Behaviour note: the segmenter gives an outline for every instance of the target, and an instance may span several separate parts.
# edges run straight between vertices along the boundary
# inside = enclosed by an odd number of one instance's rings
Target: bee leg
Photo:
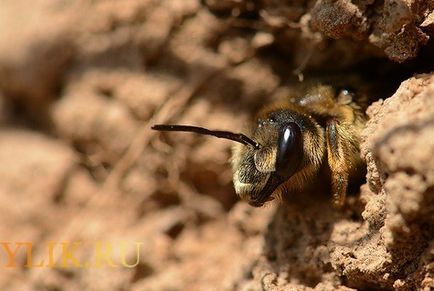
[[[338,121],[335,119],[327,122],[326,135],[328,158],[328,163],[331,171],[333,202],[336,207],[341,208],[344,204],[347,190],[349,175],[349,170],[351,161],[349,160],[347,155],[352,149],[351,141],[348,138],[345,133],[345,126],[340,125]]]

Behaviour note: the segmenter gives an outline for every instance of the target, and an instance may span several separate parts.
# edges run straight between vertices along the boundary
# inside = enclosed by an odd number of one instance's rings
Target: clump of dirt
[[[210,8],[219,13],[239,16],[243,19],[256,19],[255,26],[251,22],[252,27],[260,26],[262,30],[272,35],[276,42],[285,52],[290,54],[296,65],[306,66],[306,58],[309,58],[309,66],[325,69],[329,69],[347,65],[376,55],[385,56],[396,62],[403,62],[416,57],[421,47],[425,45],[433,33],[433,4],[427,1],[417,0],[404,1],[396,0],[377,1],[373,0],[354,1],[348,0],[331,1],[327,0],[314,0],[286,1],[270,0],[252,1],[248,0],[240,1],[225,1],[205,0]]]
[[[35,1],[29,10],[27,1],[15,0],[0,3],[0,88],[0,216],[4,222],[0,230],[0,237],[14,249],[18,241],[32,244],[33,264],[48,258],[50,241],[60,248],[62,242],[82,242],[73,252],[81,266],[61,267],[62,257],[56,253],[54,266],[30,267],[24,246],[15,255],[16,266],[6,267],[0,276],[0,289],[107,290],[270,290],[290,289],[303,290],[395,289],[404,290],[434,288],[434,168],[433,111],[434,77],[432,73],[410,76],[421,68],[428,72],[434,68],[434,62],[423,56],[433,32],[433,6],[426,1],[296,1],[289,5],[286,1],[116,0],[59,2]],[[151,131],[150,126],[156,123],[186,123],[239,132],[258,109],[270,101],[288,94],[294,84],[303,78],[307,79],[339,79],[339,84],[353,84],[355,79],[369,89],[375,99],[383,97],[368,108],[369,121],[365,129],[361,149],[368,171],[366,183],[349,196],[344,211],[332,209],[330,197],[320,189],[257,209],[237,200],[232,185],[230,142],[187,134],[162,134]],[[98,258],[95,248],[102,241],[109,250],[112,262],[105,261],[102,267],[85,266]],[[128,267],[120,264],[120,256],[133,263],[136,257],[135,241],[140,243],[139,264]],[[7,265],[7,253],[1,243],[1,265]],[[410,59],[416,59],[414,64],[397,64]]]

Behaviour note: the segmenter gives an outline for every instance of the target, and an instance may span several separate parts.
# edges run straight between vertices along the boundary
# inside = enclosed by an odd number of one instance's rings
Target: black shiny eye
[[[284,126],[279,134],[275,168],[278,175],[285,180],[288,179],[298,170],[303,159],[303,140],[301,130],[299,126],[295,123],[291,122]]]

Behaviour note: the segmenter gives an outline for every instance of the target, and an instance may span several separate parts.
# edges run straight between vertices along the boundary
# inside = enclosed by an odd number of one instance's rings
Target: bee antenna
[[[214,136],[218,138],[222,138],[231,140],[246,145],[251,145],[256,149],[260,149],[260,144],[254,141],[245,135],[241,133],[235,133],[227,131],[215,130],[211,130],[204,128],[195,126],[183,125],[174,125],[159,124],[151,126],[151,129],[159,131],[172,131],[187,132],[191,132],[204,135],[209,135]]]

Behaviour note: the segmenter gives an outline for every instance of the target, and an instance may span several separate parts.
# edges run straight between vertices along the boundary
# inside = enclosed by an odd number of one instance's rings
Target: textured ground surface
[[[281,290],[342,290],[375,288],[406,290],[434,288],[434,97],[434,61],[429,56],[433,46],[429,39],[434,35],[434,8],[430,1],[414,0],[322,1],[148,0],[102,1],[34,1],[30,10],[26,0],[6,0],[0,6],[0,241],[32,241],[34,261],[47,257],[47,242],[82,241],[84,245],[75,252],[82,261],[96,256],[93,247],[97,241],[110,241],[116,247],[123,241],[143,241],[141,262],[137,267],[67,268],[23,268],[27,258],[22,251],[16,254],[17,268],[4,268],[7,256],[1,248],[0,289],[5,290]],[[287,205],[272,204],[257,210],[237,200],[231,184],[230,142],[181,134],[161,135],[149,130],[150,124],[166,122],[200,124],[208,127],[238,131],[263,104],[288,92],[289,85],[304,78],[327,76],[340,75],[340,84],[353,83],[353,75],[364,80],[375,96],[385,98],[372,104],[368,110],[370,120],[363,134],[362,155],[368,164],[367,182],[349,198],[345,210],[334,211],[324,188],[292,198]],[[126,258],[135,259],[135,249],[127,249]]]

